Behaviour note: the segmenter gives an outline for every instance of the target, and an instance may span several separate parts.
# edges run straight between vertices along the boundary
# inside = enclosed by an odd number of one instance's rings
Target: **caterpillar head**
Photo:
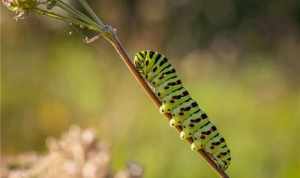
[[[136,55],[134,57],[134,64],[137,70],[140,72],[144,71],[146,58],[146,55],[144,51],[136,53]]]

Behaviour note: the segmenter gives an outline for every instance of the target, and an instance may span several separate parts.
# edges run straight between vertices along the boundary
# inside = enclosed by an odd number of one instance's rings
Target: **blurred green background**
[[[98,15],[118,29],[120,37],[131,55],[142,49],[153,49],[165,54],[175,66],[193,96],[207,112],[226,138],[232,152],[233,160],[228,172],[233,177],[254,178],[293,178],[300,177],[300,143],[299,139],[300,115],[300,1],[296,0],[181,0],[177,1],[167,0],[140,1],[132,0],[90,1]],[[1,6],[1,151],[3,155],[11,155],[34,150],[44,152],[45,138],[49,136],[58,136],[71,125],[75,124],[85,127],[95,127],[101,139],[112,146],[114,169],[120,168],[128,160],[137,161],[145,167],[145,178],[175,178],[218,177],[197,154],[190,151],[188,144],[184,143],[146,96],[130,74],[112,47],[102,39],[88,45],[83,43],[79,34],[74,31],[73,35],[69,35],[70,27],[62,23],[42,17],[31,16],[24,20],[17,22],[13,20],[13,15]]]

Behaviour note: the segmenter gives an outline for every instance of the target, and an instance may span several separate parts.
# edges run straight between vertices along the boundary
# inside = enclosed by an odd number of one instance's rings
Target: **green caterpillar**
[[[193,99],[191,97],[189,93],[183,86],[181,81],[177,75],[176,71],[165,56],[153,51],[143,51],[136,53],[134,59],[134,64],[136,68],[147,81],[152,89],[160,100],[162,104],[160,108],[160,113],[167,113],[172,115],[172,119],[170,121],[170,126],[175,127],[179,125],[182,129],[180,136],[183,139],[192,138],[193,142],[190,148],[195,151],[202,149],[209,153],[215,162],[221,169],[226,170],[230,164],[231,158],[230,151],[227,146],[225,140],[217,130],[204,111],[200,109],[197,102]]]

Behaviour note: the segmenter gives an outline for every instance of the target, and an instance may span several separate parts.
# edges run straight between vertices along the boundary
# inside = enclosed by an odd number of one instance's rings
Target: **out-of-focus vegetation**
[[[131,55],[142,49],[150,49],[157,50],[168,56],[193,96],[208,113],[226,138],[232,152],[233,160],[228,172],[232,177],[255,178],[293,178],[300,177],[299,169],[300,165],[300,145],[298,134],[300,123],[300,1],[296,0],[279,1],[239,0],[182,0],[178,1],[164,0],[144,1],[101,0],[90,2],[98,15],[119,29],[120,36]],[[45,151],[44,140],[47,136],[58,136],[72,124],[95,128],[103,140],[112,145],[114,169],[118,169],[128,160],[134,160],[145,166],[145,177],[163,178],[167,177],[178,178],[212,177],[217,176],[197,154],[190,151],[188,144],[182,142],[174,129],[169,128],[167,121],[160,114],[136,83],[112,48],[101,39],[91,45],[83,44],[75,30],[71,36],[67,33],[73,29],[58,22],[40,17],[29,17],[24,21],[15,22],[7,10],[1,7],[1,65],[2,69],[1,88],[1,156],[16,154],[32,150]]]
[[[143,174],[143,169],[138,164],[131,162],[127,163],[127,168],[114,174],[111,170],[111,159],[110,150],[108,146],[98,140],[93,129],[88,129],[82,130],[76,126],[72,126],[69,130],[64,133],[60,139],[47,138],[47,154],[28,153],[17,156],[7,157],[1,159],[0,170],[0,178],[31,178],[35,177],[42,178],[142,178]]]

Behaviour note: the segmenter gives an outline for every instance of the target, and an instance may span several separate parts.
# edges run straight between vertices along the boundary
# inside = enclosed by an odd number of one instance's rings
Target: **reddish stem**
[[[136,69],[130,59],[126,50],[123,46],[118,37],[115,31],[112,31],[112,36],[106,38],[113,46],[116,50],[120,56],[123,61],[126,65],[131,73],[133,75],[140,85],[158,108],[161,106],[161,103],[147,83]],[[198,151],[202,156],[215,171],[223,178],[229,178],[225,171],[218,167],[216,163],[214,162],[206,151],[202,149],[198,150]],[[183,129],[180,127],[176,127],[176,130],[180,133]],[[170,121],[171,117],[169,114],[165,114],[165,115]],[[191,144],[194,140],[190,139],[187,141]]]

